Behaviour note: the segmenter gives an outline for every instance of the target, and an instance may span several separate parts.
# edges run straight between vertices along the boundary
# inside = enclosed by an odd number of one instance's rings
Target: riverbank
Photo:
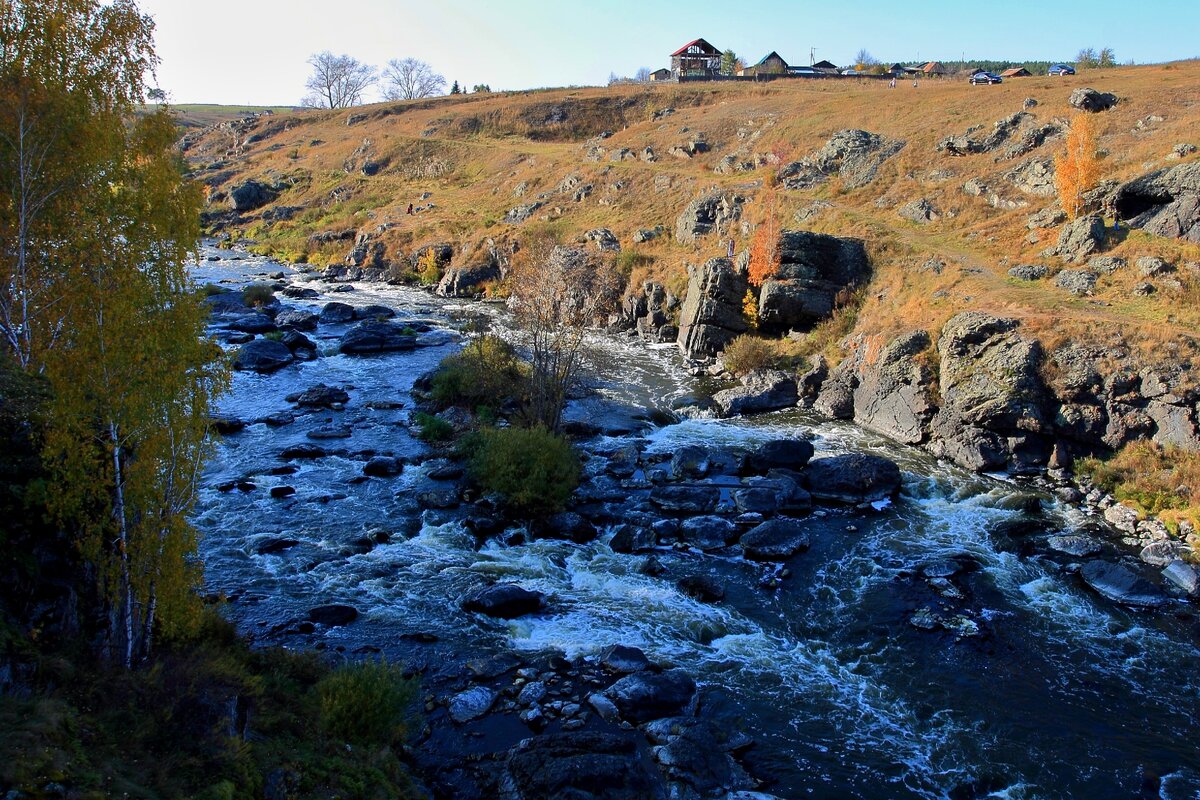
[[[589,477],[575,510],[596,531],[579,540],[513,538],[520,526],[479,538],[466,523],[481,510],[464,497],[455,470],[407,432],[411,385],[455,347],[449,344],[358,358],[335,352],[350,323],[319,324],[311,336],[318,356],[267,375],[240,373],[221,412],[248,424],[219,446],[198,515],[210,590],[228,596],[227,614],[260,643],[281,642],[333,652],[384,653],[422,673],[430,728],[413,751],[452,793],[498,786],[521,760],[520,742],[534,734],[534,701],[547,723],[541,735],[601,732],[641,739],[634,751],[650,765],[664,743],[606,723],[590,697],[608,692],[619,676],[600,663],[609,647],[637,647],[666,673],[680,669],[694,681],[700,716],[756,741],[733,761],[776,796],[940,796],[958,787],[972,797],[1002,786],[1066,787],[1067,793],[1139,785],[1141,772],[1187,781],[1193,756],[1178,749],[1192,724],[1172,710],[1184,699],[1196,652],[1190,612],[1174,599],[1160,613],[1130,611],[1088,590],[1079,577],[1081,557],[1054,549],[1051,539],[1090,535],[1092,525],[1048,494],[941,465],[927,455],[842,423],[831,423],[799,410],[726,421],[699,416],[659,428],[649,418],[698,403],[696,388],[678,360],[630,341],[603,337],[588,355],[600,397],[574,403],[576,418],[600,426],[581,442]],[[681,530],[692,512],[664,512],[653,493],[729,497],[730,515],[710,514],[738,529],[735,493],[749,494],[736,458],[769,440],[811,438],[817,462],[840,453],[868,452],[900,464],[903,485],[893,505],[880,509],[821,504],[803,519],[809,547],[778,562],[755,562],[724,542],[726,526]],[[393,307],[401,327],[426,324],[436,331],[477,312],[502,333],[503,312],[398,287],[354,283],[352,290],[295,302],[316,312],[328,301]],[[509,621],[462,610],[461,601],[492,583],[515,584],[544,598],[542,608]],[[254,259],[202,263],[200,278],[244,283],[287,268]],[[1143,720],[1138,733],[1107,738],[1102,759],[1085,739],[1115,712]],[[284,399],[320,382],[346,391],[339,405],[304,411]],[[682,485],[671,481],[672,459],[690,446],[703,448],[705,468]],[[316,605],[347,605],[357,612],[347,625],[301,624]],[[400,459],[404,468],[392,479],[363,476],[365,464],[378,456]],[[453,707],[490,698],[489,713],[456,724]],[[1092,559],[1120,562],[1127,551],[1106,533]],[[1070,753],[1045,751],[1030,735],[1054,727]],[[280,461],[282,451],[302,445],[321,449],[320,455]],[[520,700],[525,685],[547,685],[540,701]],[[627,774],[689,782],[657,768]],[[633,529],[617,539],[619,523],[653,531],[653,541]],[[266,419],[287,412],[292,424],[272,428]],[[307,434],[333,431],[348,437],[323,441]],[[1135,761],[1121,753],[1150,752],[1160,755]],[[581,755],[558,739],[563,759]],[[659,576],[642,573],[650,561],[664,568]]]

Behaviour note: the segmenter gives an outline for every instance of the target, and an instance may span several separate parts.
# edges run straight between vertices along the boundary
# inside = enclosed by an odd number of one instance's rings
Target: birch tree
[[[184,265],[199,235],[200,189],[183,178],[183,167],[174,150],[177,128],[166,109],[139,117],[134,113],[145,96],[147,71],[153,66],[152,23],[130,0],[3,0],[0,11],[0,173],[3,281],[0,291],[0,340],[5,351],[28,372],[44,374],[48,382],[43,458],[51,481],[45,496],[53,520],[73,538],[93,577],[104,618],[102,651],[115,663],[131,668],[149,653],[156,631],[172,632],[195,621],[195,539],[187,522],[205,449],[209,402],[227,380],[216,348],[204,336],[204,309]]]

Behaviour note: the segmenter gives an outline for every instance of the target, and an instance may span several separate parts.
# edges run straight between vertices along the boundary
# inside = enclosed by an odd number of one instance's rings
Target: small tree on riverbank
[[[533,420],[551,431],[558,431],[567,393],[577,380],[581,362],[581,351],[587,327],[603,320],[617,305],[621,286],[619,276],[610,262],[578,249],[558,246],[549,240],[539,240],[518,253],[510,279],[512,293],[509,303],[524,334],[525,343],[530,351],[532,370],[530,382],[530,414]]]

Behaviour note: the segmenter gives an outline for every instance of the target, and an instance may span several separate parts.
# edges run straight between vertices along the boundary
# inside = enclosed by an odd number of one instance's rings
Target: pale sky
[[[811,47],[818,58],[845,65],[864,47],[882,61],[989,59],[1070,60],[1082,47],[1113,47],[1119,61],[1159,62],[1200,56],[1200,1],[1191,0],[921,0],[912,4],[875,0],[720,0],[557,0],[140,0],[141,9],[156,18],[160,84],[174,103],[292,105],[303,97],[309,55],[324,49],[381,67],[390,58],[414,57],[429,62],[437,72],[464,85],[488,84],[495,90],[605,83],[610,73],[630,76],[640,67],[668,67],[670,52],[700,36],[722,49],[731,48],[751,64],[773,49],[793,64],[808,64]]]

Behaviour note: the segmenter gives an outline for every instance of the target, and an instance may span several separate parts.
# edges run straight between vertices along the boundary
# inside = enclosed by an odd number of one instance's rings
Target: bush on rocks
[[[740,377],[755,371],[774,367],[777,361],[775,351],[771,343],[760,337],[747,334],[743,334],[732,341],[724,350],[723,357],[725,368],[733,374]]]
[[[316,689],[320,702],[320,717],[322,728],[330,735],[344,741],[354,743],[397,742],[406,734],[408,714],[417,695],[418,683],[405,677],[400,666],[380,660],[348,665],[336,670],[318,683]]]
[[[469,475],[485,492],[499,494],[511,512],[526,517],[545,517],[562,510],[579,483],[581,470],[578,454],[567,440],[542,427],[528,429],[510,428],[484,430],[467,438],[462,449],[470,454]]]
[[[494,407],[510,399],[518,399],[525,394],[525,382],[528,376],[528,367],[521,361],[512,345],[495,335],[476,336],[460,353],[449,356],[442,361],[432,379],[432,401],[441,408],[458,405],[474,409],[480,406]]]

